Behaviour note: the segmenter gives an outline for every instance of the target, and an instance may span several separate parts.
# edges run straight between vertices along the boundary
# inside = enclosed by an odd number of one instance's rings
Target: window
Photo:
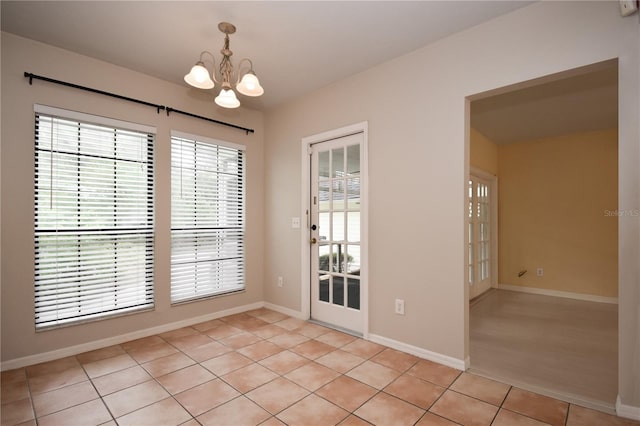
[[[129,123],[36,105],[35,126],[35,323],[37,329],[104,317],[153,307],[154,182],[153,161],[154,129]]]
[[[171,301],[175,303],[237,291],[244,289],[244,214],[245,210],[244,189],[244,147],[184,134],[173,133],[171,146],[172,152],[171,271]]]

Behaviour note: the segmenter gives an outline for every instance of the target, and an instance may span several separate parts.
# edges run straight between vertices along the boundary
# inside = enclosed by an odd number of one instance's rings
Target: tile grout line
[[[35,408],[35,404],[33,399],[33,395],[31,391],[31,385],[27,372],[26,368],[24,368],[26,385],[27,383],[28,396],[30,403],[31,410],[34,422],[38,423],[37,420],[37,416]]]
[[[89,381],[90,379],[92,385],[100,397],[100,398],[105,406],[112,417],[112,420],[118,424],[117,418],[111,410],[108,404],[104,400],[102,395],[98,391],[93,382],[93,378],[89,378]],[[146,381],[141,383],[135,384],[117,391],[110,394],[109,395],[111,395],[121,391],[122,390],[129,389],[141,384],[144,383],[151,381],[152,380],[148,380]],[[138,366],[144,369],[140,363],[134,358],[129,354],[130,353],[123,348],[122,348],[128,356],[132,358],[136,363],[136,366]],[[132,413],[146,407],[147,406],[143,406],[136,409],[128,413],[126,413],[118,417],[122,417]],[[115,371],[120,372],[132,367],[128,367],[120,370]],[[113,372],[97,377],[102,377],[108,375],[108,374],[112,374],[115,372]],[[152,376],[150,377],[154,380],[156,379]],[[158,383],[161,387],[162,385]],[[153,404],[148,404],[150,405],[154,404],[152,403]]]
[[[111,417],[111,420],[117,423],[115,419],[116,419],[114,415],[101,394],[100,393],[93,382],[93,380],[89,375],[85,369],[83,364],[77,359],[77,356],[75,356],[76,361],[80,364],[80,366],[83,370],[99,398],[101,402],[104,406]],[[103,424],[105,423],[109,423],[107,422],[103,422]]]
[[[513,387],[514,386],[509,385],[509,387],[498,407],[498,409],[491,423],[492,425],[495,421],[501,410],[511,411],[504,408],[503,407],[504,403],[506,402],[507,398]],[[488,379],[486,380],[490,380],[492,379]]]
[[[196,418],[170,391],[161,383],[157,380],[158,378],[154,376],[150,376],[169,394],[169,398],[173,399],[190,417],[190,419],[195,421],[199,424],[201,424]],[[181,353],[189,358],[196,363],[195,365],[200,365],[200,363],[195,360],[181,350],[170,342],[166,340],[162,337],[158,336],[159,337],[168,344],[173,347]],[[171,374],[177,371],[181,371],[192,366],[190,365],[171,372],[166,374]],[[214,375],[214,380],[219,379],[219,376],[205,368],[205,367],[200,366]],[[185,392],[196,387],[201,385],[201,383],[190,388],[182,390],[181,392]],[[198,334],[205,335],[197,330],[196,330]],[[180,423],[183,424],[191,420]],[[144,369],[141,364],[140,367]],[[162,357],[156,358],[158,359]],[[192,328],[191,326],[188,327]]]
[[[192,419],[199,423],[200,423],[196,418],[180,401],[176,399],[174,394],[170,393],[159,381],[157,377],[151,374],[146,370],[142,364],[138,363],[138,367],[139,366],[149,374],[154,381],[169,395],[169,397],[155,402],[144,407],[140,407],[128,414],[133,413],[141,409],[159,402],[170,398],[174,400],[190,417]],[[198,362],[185,353],[180,349],[164,338],[158,335],[157,336],[166,343],[173,347],[180,353],[192,360],[195,364],[183,367],[173,371],[166,374],[165,375],[191,367],[193,365],[200,365]],[[213,380],[219,379],[219,376],[212,372],[214,378]],[[147,361],[149,362],[154,361],[164,357],[160,357]],[[197,385],[182,391],[183,392],[196,387],[200,385]],[[165,356],[170,356],[174,354],[170,354]],[[197,332],[201,335],[203,333]],[[189,328],[193,328],[190,325]],[[183,422],[181,423],[187,423]]]
[[[446,418],[436,413],[430,411],[433,406],[444,396],[448,389],[449,390],[450,390],[450,386],[461,376],[462,372],[462,370],[451,383],[445,387],[444,386],[444,391],[436,398],[425,412],[425,414],[420,418],[425,417],[427,413],[431,413],[436,415],[439,417],[444,418],[449,421],[456,423],[451,419]],[[437,384],[427,381],[428,382],[437,385]]]

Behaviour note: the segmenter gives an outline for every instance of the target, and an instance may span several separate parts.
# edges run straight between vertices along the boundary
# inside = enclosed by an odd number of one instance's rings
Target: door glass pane
[[[349,176],[360,175],[360,145],[352,145],[347,147],[347,175]]]
[[[329,210],[330,206],[330,193],[329,191],[330,181],[319,181],[318,184],[318,197],[317,195],[318,209],[321,211],[325,211]]]
[[[329,289],[330,277],[329,275],[319,276],[319,300],[326,302],[329,302]]]
[[[329,151],[318,152],[318,174],[320,178],[329,178],[329,172],[330,168],[329,161],[330,160],[329,155]]]
[[[360,212],[358,211],[355,212],[351,211],[347,213],[347,241],[352,242],[360,242]]]
[[[333,297],[332,304],[337,305],[344,306],[344,281],[345,279],[343,275],[332,275],[333,287]]]
[[[359,311],[360,305],[360,279],[354,278],[347,278],[348,285],[347,292],[347,305],[349,308],[358,309]]]
[[[330,271],[329,266],[330,266],[329,253],[329,247],[328,243],[323,245],[319,245],[318,249],[319,253],[319,271],[323,272],[327,272]]]
[[[319,213],[318,233],[319,237],[319,241],[328,241],[330,234],[330,213]]]
[[[337,180],[333,180],[331,185],[332,191],[331,197],[333,202],[332,206],[333,210],[343,210],[345,204],[344,199],[345,201],[345,182],[342,178]]]
[[[360,275],[361,259],[361,251],[359,245],[348,244],[346,250],[346,273],[354,275]]]
[[[347,209],[351,210],[355,210],[360,208],[360,177],[356,178],[350,178],[346,180],[347,204]]]
[[[344,224],[345,212],[335,212],[332,214],[333,220],[332,226],[333,228],[333,232],[332,241],[345,241],[345,222]]]
[[[343,244],[331,244],[331,253],[329,261],[330,271],[337,272],[341,273],[343,268],[342,262],[343,260]]]
[[[339,177],[344,177],[344,148],[337,148],[332,150],[332,176],[330,176],[334,178]]]

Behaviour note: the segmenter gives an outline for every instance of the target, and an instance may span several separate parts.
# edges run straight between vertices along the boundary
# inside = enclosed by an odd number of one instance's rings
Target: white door
[[[493,265],[492,253],[493,249],[492,244],[492,221],[491,182],[475,175],[471,175],[468,183],[469,199],[468,213],[469,217],[468,228],[468,242],[469,260],[468,269],[469,295],[470,299],[482,294],[490,288],[492,283]]]
[[[355,134],[311,145],[311,193],[309,210],[311,222],[309,239],[311,246],[311,318],[320,321],[359,333],[363,331],[363,316],[361,302],[363,283],[361,282],[363,221],[361,219],[362,184],[361,167],[363,163],[363,133]]]

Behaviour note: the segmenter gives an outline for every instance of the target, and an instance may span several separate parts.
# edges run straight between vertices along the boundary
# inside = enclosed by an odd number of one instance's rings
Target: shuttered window
[[[120,314],[153,307],[154,182],[153,153],[155,128],[36,105],[35,124],[35,325],[39,329]]]
[[[244,228],[245,198],[244,193],[245,171],[244,163],[245,153],[244,147],[191,135],[172,133],[172,154],[171,263],[171,299],[173,303],[197,299],[241,290],[245,288],[244,273]]]

